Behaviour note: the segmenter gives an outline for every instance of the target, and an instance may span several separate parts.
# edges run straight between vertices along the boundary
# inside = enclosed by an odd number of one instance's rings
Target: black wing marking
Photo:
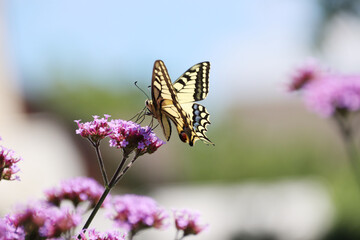
[[[208,144],[214,145],[209,138],[208,139],[205,133],[207,132],[207,127],[210,123],[210,115],[206,109],[205,107],[200,104],[196,103],[189,103],[187,104],[182,104],[182,106],[187,113],[192,122],[193,129],[196,134],[196,136],[194,136],[194,141],[199,140],[199,139]]]

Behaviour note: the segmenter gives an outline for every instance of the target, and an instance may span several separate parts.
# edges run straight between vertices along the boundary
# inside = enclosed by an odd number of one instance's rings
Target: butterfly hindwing
[[[206,136],[207,127],[210,123],[210,115],[204,106],[200,104],[196,103],[188,103],[186,104],[182,104],[182,106],[187,113],[192,122],[193,130],[195,131],[196,135],[197,138],[203,141],[207,144],[215,145]]]
[[[169,118],[164,114],[162,114],[161,117],[161,121],[160,123],[167,141],[169,141],[171,134],[171,126]]]

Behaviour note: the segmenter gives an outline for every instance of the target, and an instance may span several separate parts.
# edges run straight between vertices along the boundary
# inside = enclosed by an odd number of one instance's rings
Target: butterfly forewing
[[[155,105],[156,104],[161,104],[159,103],[163,100],[161,99],[173,100],[172,95],[168,86],[167,82],[171,82],[170,78],[167,71],[166,67],[162,61],[161,60],[157,60],[154,64],[153,74],[152,79],[152,99]]]
[[[179,133],[181,128],[189,128],[191,123],[189,119],[187,119],[186,114],[179,104],[178,99],[167,70],[165,64],[161,60],[157,60],[154,65],[152,81],[152,100],[154,107],[153,114],[158,120],[163,130],[165,136],[168,141],[171,134],[171,126],[169,122],[169,118],[173,121],[176,126]]]
[[[209,91],[209,80],[210,62],[202,62],[195,65],[189,69],[181,76],[175,81],[173,85],[177,94],[180,103],[186,103],[190,102],[199,101],[205,99]]]

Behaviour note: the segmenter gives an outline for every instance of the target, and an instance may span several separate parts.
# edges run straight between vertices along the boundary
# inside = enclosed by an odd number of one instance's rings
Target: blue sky
[[[147,86],[150,82],[153,61],[157,59],[164,60],[174,81],[184,71],[192,65],[201,61],[210,61],[212,65],[211,74],[211,91],[216,93],[214,100],[220,97],[228,98],[233,97],[264,95],[269,87],[278,88],[285,79],[286,70],[300,62],[311,53],[308,48],[314,23],[319,15],[313,0],[288,1],[284,0],[264,1],[260,0],[246,1],[158,1],[121,1],[111,0],[107,1],[37,0],[31,1],[7,0],[5,5],[7,23],[11,45],[11,51],[14,55],[16,67],[27,91],[46,89],[51,80],[51,74],[54,69],[62,71],[65,76],[82,73],[104,81],[96,83],[112,86],[111,76],[122,74],[129,77],[123,80],[122,85],[133,87],[134,78]]]

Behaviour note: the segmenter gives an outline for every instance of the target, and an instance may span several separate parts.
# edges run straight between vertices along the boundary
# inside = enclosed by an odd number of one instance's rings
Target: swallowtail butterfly
[[[146,106],[153,117],[157,119],[167,140],[169,140],[171,135],[171,127],[170,120],[174,123],[177,129],[180,139],[192,146],[197,140],[201,140],[207,144],[213,144],[206,136],[207,127],[210,123],[209,118],[209,114],[205,107],[195,102],[205,99],[208,93],[209,87],[209,78],[210,62],[202,62],[193,66],[183,74],[173,83],[172,83],[165,65],[163,61],[157,60],[154,64],[151,88],[151,100],[146,100]]]

